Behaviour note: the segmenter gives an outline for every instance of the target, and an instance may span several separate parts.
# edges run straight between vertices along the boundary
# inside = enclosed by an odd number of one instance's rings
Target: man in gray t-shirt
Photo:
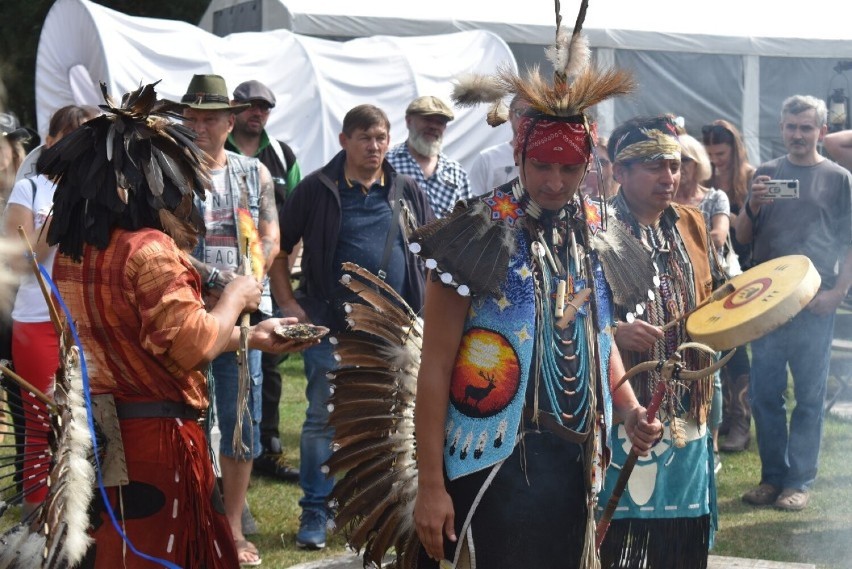
[[[760,263],[785,255],[800,254],[810,258],[822,279],[820,289],[814,300],[790,322],[753,343],[750,394],[762,466],[760,485],[743,495],[743,501],[755,505],[770,505],[783,510],[801,510],[808,504],[808,491],[816,477],[822,430],[824,404],[835,312],[852,284],[852,179],[851,173],[818,154],[817,145],[827,133],[826,108],[823,101],[814,97],[796,95],[785,100],[782,109],[781,131],[788,154],[761,165],[756,171],[748,200],[735,224],[737,239],[745,243],[753,241],[753,262]],[[772,199],[766,182],[772,179],[798,180],[799,195],[798,199]],[[793,374],[795,405],[788,430],[783,394],[787,387],[787,365]]]

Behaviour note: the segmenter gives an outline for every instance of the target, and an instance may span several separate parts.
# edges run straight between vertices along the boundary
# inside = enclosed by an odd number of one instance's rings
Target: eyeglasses
[[[260,110],[261,112],[266,113],[270,112],[272,106],[266,102],[260,101],[253,101],[250,103],[252,109]]]

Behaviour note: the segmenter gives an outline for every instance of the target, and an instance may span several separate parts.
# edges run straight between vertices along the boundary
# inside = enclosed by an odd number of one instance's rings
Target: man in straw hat
[[[259,160],[224,150],[226,141],[235,124],[235,114],[248,108],[249,104],[231,104],[224,79],[217,75],[194,75],[181,102],[186,104],[184,117],[188,126],[196,132],[196,144],[209,156],[211,185],[205,189],[201,210],[207,231],[193,253],[193,263],[206,285],[205,300],[209,307],[215,307],[221,291],[236,275],[241,264],[240,239],[247,239],[239,225],[238,210],[248,210],[258,233],[262,258],[251,261],[261,265],[265,283],[263,298],[255,319],[267,318],[271,313],[271,301],[266,274],[279,251],[279,228],[272,176]],[[262,453],[260,435],[262,375],[260,350],[248,350],[248,360],[251,379],[250,394],[247,398],[247,411],[238,409],[239,365],[234,353],[223,354],[212,363],[217,418],[221,432],[219,453],[226,513],[240,553],[240,560],[243,564],[258,563],[260,559],[255,548],[243,535],[241,520],[254,459]],[[243,448],[234,448],[234,429],[241,424]]]
[[[418,380],[415,417],[418,466],[418,488],[414,511],[415,528],[423,546],[419,564],[425,568],[447,558],[458,567],[517,568],[596,567],[593,502],[601,480],[606,430],[613,411],[623,420],[639,452],[649,449],[662,428],[659,422],[647,417],[629,387],[610,392],[610,379],[624,374],[609,332],[612,302],[602,268],[621,258],[623,244],[611,238],[607,261],[593,250],[593,241],[602,239],[601,212],[578,192],[592,157],[597,128],[585,112],[589,106],[631,89],[633,83],[625,72],[588,69],[588,48],[580,36],[581,16],[572,37],[558,33],[552,59],[557,72],[551,84],[535,68],[524,78],[505,71],[498,78],[476,77],[463,80],[453,94],[457,104],[494,102],[489,116],[494,117],[503,98],[518,94],[530,105],[518,124],[514,153],[520,176],[473,202],[459,204],[451,215],[415,233],[414,247],[433,270],[424,308],[424,339]],[[643,293],[610,283],[617,295],[635,299]],[[634,277],[652,279],[650,267],[638,267]]]
[[[43,173],[57,182],[48,242],[59,247],[53,276],[76,329],[86,358],[92,395],[101,396],[99,407],[114,399],[116,419],[98,425],[111,442],[120,431],[128,484],[108,483],[108,472],[103,473],[109,507],[98,497],[91,506],[90,533],[94,540],[82,565],[100,567],[139,567],[154,562],[166,566],[231,569],[239,564],[228,519],[223,515],[201,419],[210,403],[204,369],[217,355],[237,349],[241,330],[234,325],[242,312],[257,309],[263,286],[252,276],[233,276],[219,292],[215,306],[206,311],[202,296],[206,287],[187,254],[206,229],[195,201],[209,184],[207,162],[189,130],[173,121],[181,105],[158,100],[152,84],[125,95],[120,107],[106,93],[105,115],[91,120],[42,154]],[[274,318],[250,328],[247,344],[253,349],[283,352],[310,346],[277,339],[272,330],[295,320]],[[107,453],[117,452],[110,442]],[[74,517],[60,511],[62,519]]]

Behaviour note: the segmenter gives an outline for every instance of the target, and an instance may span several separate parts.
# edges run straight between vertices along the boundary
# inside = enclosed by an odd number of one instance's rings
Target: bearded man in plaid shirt
[[[443,134],[449,121],[454,120],[454,114],[448,105],[435,96],[421,96],[411,102],[406,110],[406,123],[409,133],[408,139],[388,152],[387,159],[397,172],[413,177],[425,193],[436,216],[441,217],[449,213],[458,199],[468,199],[472,197],[468,175],[458,162],[449,158],[442,152]]]

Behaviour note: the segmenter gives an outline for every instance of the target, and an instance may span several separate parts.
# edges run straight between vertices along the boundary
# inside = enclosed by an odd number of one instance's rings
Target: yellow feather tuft
[[[239,247],[241,257],[248,259],[252,273],[258,280],[262,280],[264,273],[264,260],[261,246],[259,233],[251,215],[249,211],[242,208],[237,208],[238,235]]]

